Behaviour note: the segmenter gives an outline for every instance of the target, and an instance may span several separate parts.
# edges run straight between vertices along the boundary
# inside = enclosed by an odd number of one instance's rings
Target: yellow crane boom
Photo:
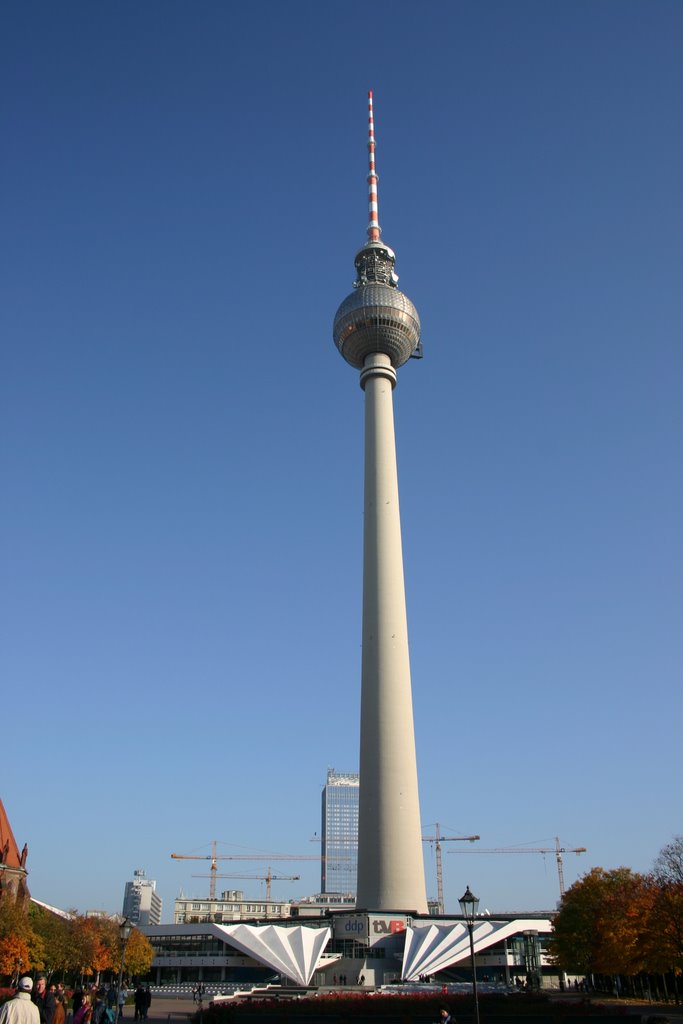
[[[459,850],[447,851],[451,853],[473,852],[480,853],[526,853],[555,854],[558,873],[560,896],[562,898],[565,892],[565,887],[563,867],[562,854],[567,853],[572,853],[579,854],[587,852],[587,848],[583,847],[565,847],[561,845],[558,837],[555,837],[555,846],[546,848],[530,847],[479,848],[474,851],[463,851]]]
[[[226,874],[222,873],[212,874],[193,874],[192,877],[207,878],[213,879],[218,878],[241,879],[251,879],[262,880],[266,882],[266,901],[271,902],[271,885],[272,881],[287,880],[299,880],[301,875],[273,875],[269,866],[267,875],[236,873],[238,874]]]
[[[173,853],[169,856],[174,859],[210,860],[210,899],[216,899],[217,861],[222,860],[270,861],[284,860],[297,861],[320,861],[326,858],[316,855],[278,854],[272,853],[256,854],[217,854],[217,840],[211,842],[212,850],[211,854],[194,854],[188,855]],[[335,860],[351,858],[336,857]]]
[[[434,836],[422,836],[422,841],[435,844],[437,888],[438,913],[442,915],[445,913],[444,904],[443,879],[442,854],[441,843],[451,841],[465,841],[474,842],[480,839],[480,835],[460,836],[447,837],[441,835],[438,821],[435,825],[435,832]]]

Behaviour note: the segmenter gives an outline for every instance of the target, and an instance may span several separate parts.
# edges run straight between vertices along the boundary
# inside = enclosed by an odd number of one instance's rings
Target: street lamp
[[[468,884],[466,891],[459,901],[462,916],[466,923],[469,933],[474,1000],[475,1008],[475,1024],[480,1024],[479,1013],[475,959],[473,935],[474,922],[477,912],[479,904],[479,900],[471,891]]]
[[[124,964],[127,944],[134,926],[129,922],[128,918],[124,918],[119,927],[119,933],[122,946],[121,953],[121,958],[118,982],[117,995],[117,999],[118,1017],[122,1016],[122,1008],[120,1001],[123,979]]]

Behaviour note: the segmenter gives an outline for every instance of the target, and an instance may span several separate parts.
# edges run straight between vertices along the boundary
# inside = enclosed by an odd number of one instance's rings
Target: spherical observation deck
[[[394,368],[403,365],[417,348],[420,338],[420,322],[418,313],[410,299],[395,287],[385,283],[373,282],[360,286],[341,303],[334,320],[333,333],[335,344],[346,361],[356,368],[362,369],[366,356],[376,353],[384,353],[389,357]]]

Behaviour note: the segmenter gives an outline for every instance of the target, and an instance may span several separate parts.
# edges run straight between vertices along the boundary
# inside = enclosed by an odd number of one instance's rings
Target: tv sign
[[[373,922],[373,930],[374,934],[378,935],[397,934],[405,931],[406,925],[404,920],[394,919],[375,919]]]

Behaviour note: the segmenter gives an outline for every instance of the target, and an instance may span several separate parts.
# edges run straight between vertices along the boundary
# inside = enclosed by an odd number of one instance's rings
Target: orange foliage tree
[[[642,935],[650,916],[652,895],[645,877],[623,867],[607,871],[601,868],[595,868],[574,884],[564,895],[559,913],[554,920],[550,951],[555,963],[565,970],[582,974],[636,974],[645,967]]]
[[[5,896],[0,902],[0,953],[2,960],[0,975],[10,976],[20,970],[27,971],[33,968],[42,968],[43,964],[44,947],[40,936],[33,930],[24,904]]]
[[[98,984],[102,974],[109,972],[113,975],[118,972],[123,950],[117,920],[106,917],[88,917],[72,911],[67,915],[56,914],[36,904],[27,907],[4,898],[0,903],[0,975],[10,979],[19,970],[44,969],[49,977],[56,973],[95,978]],[[128,973],[139,977],[148,973],[154,956],[153,948],[141,931],[133,929],[126,946],[126,966]]]
[[[0,938],[0,975],[11,976],[30,969],[31,964],[30,950],[27,942],[22,938],[16,935],[8,935]]]
[[[108,918],[92,919],[89,921],[94,922],[93,935],[94,939],[92,967],[99,977],[102,972],[113,971],[117,970],[119,962],[118,955],[118,928],[115,921]]]

